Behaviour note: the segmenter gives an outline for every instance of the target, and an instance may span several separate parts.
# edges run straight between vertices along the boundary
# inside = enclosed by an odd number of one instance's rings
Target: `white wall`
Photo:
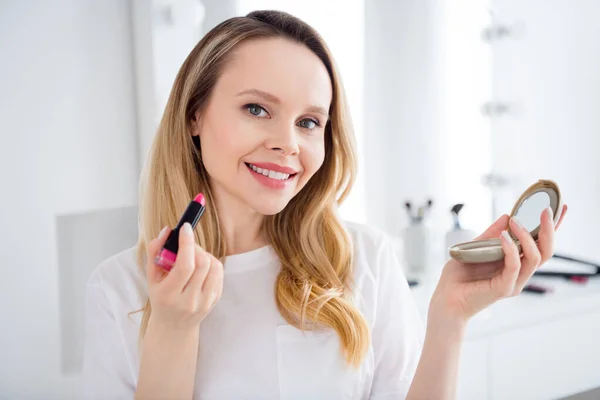
[[[453,203],[466,203],[461,215],[464,225],[476,231],[483,231],[495,217],[492,208],[492,193],[481,183],[482,175],[493,172],[492,144],[490,119],[481,113],[482,105],[491,100],[492,84],[492,52],[490,46],[481,39],[481,32],[490,25],[489,0],[455,0],[439,2],[436,6],[441,16],[441,43],[439,66],[441,77],[438,88],[441,101],[440,129],[444,151],[443,183],[450,203],[444,205],[446,212]]]
[[[202,34],[205,34],[217,25],[227,19],[238,14],[238,0],[202,0],[205,11],[205,15],[202,26]]]
[[[136,96],[135,95],[140,161],[140,169],[145,164],[157,128],[161,118],[177,73],[185,59],[201,37],[203,24],[207,10],[203,3],[209,3],[195,0],[130,0]]]
[[[600,164],[597,159],[600,146],[600,81],[597,74],[600,69],[600,25],[596,22],[600,11],[600,3],[595,0],[580,0],[576,6],[568,0],[536,1],[494,0],[497,23],[508,27],[511,34],[504,39],[492,42],[494,56],[493,63],[494,100],[508,104],[510,112],[493,119],[495,162],[498,172],[513,179],[513,184],[506,193],[514,198],[531,182],[540,178],[555,179],[560,186],[570,210],[557,238],[557,251],[600,262],[600,248],[598,244],[600,237]],[[507,199],[503,207],[511,206]]]
[[[55,220],[58,216],[107,210],[136,205],[138,159],[135,133],[133,71],[128,3],[120,0],[85,2],[74,0],[25,2],[14,0],[0,2],[0,128],[3,144],[0,148],[0,173],[3,186],[0,211],[2,227],[0,255],[5,273],[0,281],[0,319],[2,323],[0,334],[0,398],[39,399],[59,399],[78,398],[78,375],[66,376],[60,372],[61,358],[58,257]]]
[[[481,183],[482,176],[491,170],[490,123],[481,115],[480,109],[491,93],[490,51],[480,39],[480,33],[487,23],[486,2],[470,1],[409,0],[396,2],[376,0],[365,2],[365,71],[364,126],[368,221],[396,236],[409,223],[404,205],[407,200],[421,205],[430,197],[435,203],[429,222],[434,238],[432,252],[447,254],[442,237],[451,226],[450,208],[457,203],[466,203],[461,215],[465,227],[481,232],[491,221],[491,195]]]
[[[439,128],[441,107],[438,90],[440,78],[438,59],[441,46],[439,35],[439,16],[435,7],[435,1],[409,1],[395,2],[384,0],[365,1],[365,43],[364,154],[366,165],[367,214],[369,222],[396,235],[407,222],[404,204],[406,200],[421,204],[431,196],[436,203],[435,215],[440,215],[441,208],[436,204],[446,204],[446,195],[443,184],[444,166],[443,138]]]

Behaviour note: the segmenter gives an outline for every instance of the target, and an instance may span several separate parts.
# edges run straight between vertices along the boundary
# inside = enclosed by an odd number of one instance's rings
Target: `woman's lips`
[[[268,176],[263,175],[263,174],[253,170],[251,166],[247,162],[246,164],[247,168],[253,177],[260,183],[264,186],[273,189],[280,189],[278,190],[284,189],[288,187],[295,181],[297,174],[291,175],[286,179],[282,179],[272,178]]]

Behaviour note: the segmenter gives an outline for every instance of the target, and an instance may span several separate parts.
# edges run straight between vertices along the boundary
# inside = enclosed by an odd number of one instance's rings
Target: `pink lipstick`
[[[199,193],[190,203],[182,215],[177,225],[172,231],[167,239],[163,248],[155,259],[155,263],[167,271],[171,270],[176,260],[177,256],[179,241],[179,232],[184,223],[189,222],[193,230],[205,210],[205,199],[203,194]]]

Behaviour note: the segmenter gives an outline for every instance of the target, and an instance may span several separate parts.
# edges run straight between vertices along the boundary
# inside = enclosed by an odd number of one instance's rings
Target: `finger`
[[[503,231],[501,235],[501,241],[503,250],[505,254],[504,261],[504,268],[501,274],[493,278],[492,283],[496,296],[501,297],[505,297],[509,296],[513,293],[515,285],[519,275],[521,264],[520,256],[517,247],[506,231]]]
[[[194,271],[195,267],[195,241],[192,229],[190,224],[186,222],[181,228],[179,234],[179,243],[176,261],[173,267],[164,281],[164,284],[169,287],[169,290],[174,290],[180,293],[188,282]]]
[[[504,260],[486,263],[478,263],[476,268],[468,268],[464,269],[464,280],[469,282],[474,281],[485,280],[489,280],[494,277],[501,274],[504,269],[504,261]]]
[[[515,294],[520,293],[527,282],[540,264],[542,257],[538,248],[533,238],[530,233],[518,220],[519,219],[513,217],[510,221],[511,229],[521,245],[523,253],[523,257],[520,261],[521,264],[519,274],[515,285],[514,292]]]
[[[219,300],[221,298],[223,290],[224,282],[224,270],[222,265],[219,261],[220,272],[221,276],[220,275],[220,279],[217,284],[216,296],[215,297],[215,302]]]
[[[215,302],[219,300],[221,298],[224,284],[224,269],[222,264],[219,260],[215,260],[218,262],[218,267],[220,270],[220,277],[217,282],[217,287],[216,291]]]
[[[555,227],[555,231],[558,230],[567,212],[568,208],[567,204],[563,205],[561,214],[557,223]]]
[[[146,266],[146,272],[149,283],[154,283],[159,281],[163,279],[167,272],[162,268],[153,262],[164,245],[168,236],[170,230],[166,225],[159,233],[158,237],[148,242],[146,250],[146,255],[147,259]]]
[[[149,242],[148,243],[146,251],[149,259],[153,259],[158,253],[162,247],[165,243],[170,230],[166,225],[160,232],[157,238],[154,239]]]
[[[541,220],[541,228],[538,237],[538,245],[541,255],[541,264],[545,263],[548,260],[552,257],[554,250],[554,224],[552,215],[552,211],[549,207],[542,213]]]
[[[219,297],[222,291],[223,277],[223,271],[222,264],[217,260],[213,257],[211,264],[210,270],[207,276],[202,288],[202,292],[206,301],[205,308],[208,312],[214,305]]]
[[[206,252],[198,245],[196,245],[195,254],[195,269],[190,279],[185,287],[184,286],[183,293],[187,296],[196,297],[199,302],[203,284],[210,269],[211,261],[210,255]]]
[[[497,238],[501,235],[502,231],[506,229],[508,225],[509,217],[506,213],[500,217],[491,225],[479,236],[474,240],[488,239],[493,238]]]

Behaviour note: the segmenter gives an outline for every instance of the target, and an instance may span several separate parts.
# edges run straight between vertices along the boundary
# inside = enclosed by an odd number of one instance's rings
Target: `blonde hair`
[[[275,11],[255,11],[244,17],[234,17],[223,22],[206,34],[190,53],[178,73],[152,146],[141,184],[140,219],[140,234],[138,244],[138,262],[143,268],[147,242],[156,237],[163,226],[175,226],[181,213],[196,193],[203,192],[206,198],[207,208],[195,231],[198,244],[221,260],[226,256],[226,246],[218,215],[212,205],[214,201],[207,174],[200,157],[200,142],[190,134],[190,122],[197,111],[205,106],[223,67],[235,47],[243,41],[262,38],[281,37],[305,45],[321,59],[331,78],[333,92],[329,121],[325,127],[325,162],[306,185],[279,214],[264,218],[263,232],[281,260],[281,271],[276,279],[275,298],[279,312],[290,324],[305,330],[308,322],[333,328],[339,336],[343,353],[349,365],[359,365],[365,354],[370,340],[367,322],[352,300],[352,276],[353,252],[350,238],[337,216],[337,208],[348,194],[355,179],[356,167],[354,137],[341,80],[328,49],[316,31],[304,22],[286,13]],[[151,305],[149,300],[144,307],[139,340],[143,340],[151,313]]]

